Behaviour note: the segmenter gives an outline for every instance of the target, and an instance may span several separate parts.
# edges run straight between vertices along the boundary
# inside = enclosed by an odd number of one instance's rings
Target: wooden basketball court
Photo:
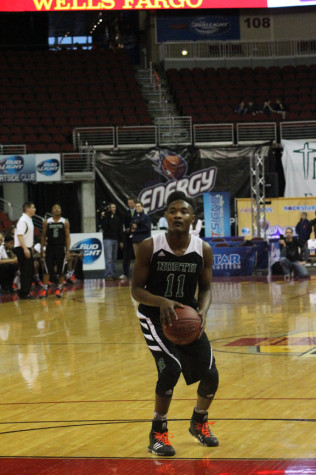
[[[151,424],[156,376],[154,361],[143,340],[128,283],[88,280],[83,284],[67,288],[61,301],[56,300],[53,292],[46,300],[20,301],[14,296],[2,296],[0,307],[0,350],[1,356],[0,379],[0,474],[7,474],[156,474],[316,474],[316,275],[311,280],[291,281],[261,279],[244,281],[224,279],[213,283],[213,303],[209,312],[207,332],[212,343],[220,375],[220,386],[210,413],[211,428],[221,442],[218,448],[203,448],[188,432],[189,422],[195,402],[196,385],[187,387],[181,377],[176,388],[170,410],[169,427],[176,456],[167,460],[154,456],[147,451],[148,435]]]

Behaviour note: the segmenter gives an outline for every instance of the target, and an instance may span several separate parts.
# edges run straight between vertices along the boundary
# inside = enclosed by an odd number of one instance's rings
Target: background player
[[[174,192],[168,197],[166,215],[168,223],[168,231],[147,239],[141,243],[136,258],[132,280],[132,296],[139,301],[138,316],[147,344],[155,359],[158,372],[158,380],[156,385],[154,418],[149,438],[149,451],[157,455],[172,456],[175,452],[168,439],[167,416],[174,388],[182,372],[187,385],[199,381],[196,406],[191,419],[189,431],[204,446],[218,446],[218,440],[210,431],[208,423],[208,411],[218,387],[218,374],[209,341],[204,330],[207,312],[211,303],[212,251],[209,245],[198,237],[188,234],[194,219],[194,203],[182,192]],[[189,345],[174,346],[164,335],[162,326],[169,325],[177,318],[174,308],[184,304],[198,309],[202,322],[202,330],[200,338]],[[198,284],[198,302],[194,297]]]
[[[44,264],[43,287],[40,293],[40,298],[47,298],[48,278],[54,274],[54,267],[55,265],[58,276],[58,285],[55,294],[57,298],[61,298],[64,279],[66,260],[69,256],[70,242],[70,230],[69,221],[61,216],[62,212],[61,208],[59,204],[55,204],[52,208],[52,217],[51,217],[43,223],[43,230],[41,240],[41,254],[43,258],[45,258]]]

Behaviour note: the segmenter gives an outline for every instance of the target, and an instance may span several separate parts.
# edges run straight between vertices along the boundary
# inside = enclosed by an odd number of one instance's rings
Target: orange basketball
[[[175,311],[179,319],[172,322],[172,326],[164,326],[163,329],[165,336],[173,343],[179,345],[183,345],[191,343],[196,340],[199,336],[201,332],[201,327],[202,321],[196,310],[189,306],[184,306],[183,308],[175,307]]]

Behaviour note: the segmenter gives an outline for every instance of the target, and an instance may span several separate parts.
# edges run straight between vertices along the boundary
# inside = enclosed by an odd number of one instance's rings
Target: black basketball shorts
[[[177,371],[181,371],[188,386],[200,380],[208,374],[210,369],[215,366],[215,359],[214,359],[211,345],[205,331],[199,339],[187,345],[176,345],[169,341],[164,334],[160,320],[155,316],[153,319],[149,316],[145,316],[138,311],[137,314],[147,345],[155,359],[158,372],[161,372],[161,365],[168,367],[172,373]]]
[[[45,256],[45,273],[49,274],[50,276],[54,274],[54,267],[56,266],[58,275],[63,275],[65,271],[66,260],[65,257],[65,251],[64,247],[54,246],[47,246]]]

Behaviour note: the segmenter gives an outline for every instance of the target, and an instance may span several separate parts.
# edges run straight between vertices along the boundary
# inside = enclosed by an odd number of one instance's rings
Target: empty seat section
[[[27,150],[37,151],[43,149],[43,145],[48,146],[54,144],[51,151],[63,150],[63,143],[68,151],[70,144],[62,130],[65,127],[70,127],[70,134],[75,126],[114,126],[127,124],[152,123],[132,66],[125,50],[115,52],[108,50],[83,51],[66,50],[64,51],[1,51],[1,73],[0,96],[3,113],[0,117],[1,137],[21,141],[27,145]],[[7,132],[2,132],[6,127],[20,127]],[[54,127],[54,133],[48,132],[49,127]],[[38,129],[43,126],[46,130]]]

